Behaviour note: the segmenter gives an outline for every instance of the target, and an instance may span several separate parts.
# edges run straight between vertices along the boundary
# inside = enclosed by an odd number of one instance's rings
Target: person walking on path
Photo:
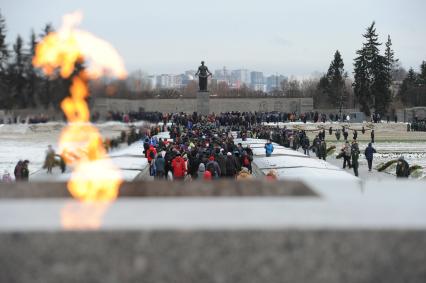
[[[372,168],[372,164],[373,158],[374,153],[376,153],[376,150],[372,147],[372,143],[369,143],[367,147],[364,152],[364,154],[367,160],[369,172],[371,172]]]
[[[375,135],[374,128],[371,132],[371,143],[374,143],[375,141]]]
[[[323,159],[324,161],[326,160],[327,150],[326,144],[325,140],[321,140],[319,147],[318,153],[318,157],[319,159]]]
[[[156,169],[155,172],[155,179],[159,180],[165,178],[165,160],[162,155],[161,153],[158,153],[154,164]]]
[[[266,157],[270,157],[272,154],[274,150],[274,148],[270,140],[268,138],[267,142],[264,147],[265,149]]]
[[[351,167],[351,161],[350,163],[351,155],[351,148],[349,144],[349,141],[346,141],[344,146],[342,150],[343,152],[343,156],[344,160],[343,163],[343,169],[347,168],[346,167],[347,164],[350,169]]]
[[[359,157],[359,153],[360,153],[358,144],[356,141],[356,139],[354,139],[352,143],[351,149],[351,153],[352,165],[354,172],[354,174],[357,178],[359,175],[358,171],[359,165],[358,161]]]

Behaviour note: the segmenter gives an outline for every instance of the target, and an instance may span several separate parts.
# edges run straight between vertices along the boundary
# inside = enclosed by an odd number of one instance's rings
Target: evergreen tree
[[[419,79],[420,79],[422,84],[426,84],[426,61],[422,61],[422,64],[420,66],[420,72]]]
[[[8,49],[6,42],[6,32],[7,32],[5,20],[0,11],[0,72],[4,72],[6,70],[9,56]]]
[[[403,81],[399,91],[398,95],[404,104],[408,106],[422,106],[426,105],[426,85],[422,78],[422,74],[417,74],[411,67],[408,72],[407,77]],[[424,72],[425,71],[421,69],[425,67],[423,62],[420,70]]]
[[[417,75],[412,67],[411,66],[408,72],[406,80],[411,83],[413,84],[415,83],[417,79]]]
[[[354,91],[363,112],[370,116],[372,107],[375,111],[383,115],[387,112],[387,108],[391,100],[390,92],[389,88],[390,84],[390,74],[387,67],[388,65],[387,60],[384,56],[380,55],[379,48],[381,44],[378,40],[378,36],[375,27],[375,22],[373,22],[370,27],[367,28],[366,32],[363,36],[367,41],[363,44],[363,48],[357,51],[358,56],[355,60],[354,65],[355,80],[354,85]]]
[[[53,87],[52,80],[53,79],[48,76],[44,76],[44,77],[40,82],[40,88],[39,97],[40,103],[43,107],[47,109],[51,103],[52,101],[52,97],[51,97],[54,93],[52,90]],[[46,24],[42,31],[43,32],[39,35],[41,39],[45,37],[48,34],[53,31],[52,25],[50,23]]]
[[[313,97],[314,101],[314,108],[328,108],[328,95],[330,87],[330,84],[327,76],[325,73],[320,79],[317,86],[317,95]]]
[[[345,83],[344,78],[344,64],[340,52],[337,50],[334,55],[334,59],[330,64],[327,74],[327,78],[329,83],[328,94],[328,100],[330,104],[334,107],[340,107],[343,103],[343,99]]]
[[[26,84],[25,71],[25,56],[23,52],[23,42],[22,38],[18,34],[15,44],[13,45],[14,61],[9,65],[10,69],[9,73],[10,77],[12,97],[11,97],[13,105],[18,107],[23,108],[27,107],[27,99],[25,91]]]
[[[27,90],[28,106],[33,107],[37,106],[36,105],[37,89],[37,82],[38,80],[37,73],[32,63],[32,60],[35,55],[35,51],[37,43],[36,39],[36,35],[33,29],[31,32],[29,44],[29,53],[26,59],[27,81]]]
[[[372,104],[372,95],[370,89],[371,82],[370,77],[368,71],[368,65],[366,51],[364,48],[357,51],[356,54],[359,56],[355,58],[354,67],[354,81],[353,85],[354,89],[354,94],[360,106],[360,110],[369,116],[370,114],[370,107]]]
[[[0,11],[0,109],[9,109],[10,107],[8,99],[9,94],[8,85],[9,87],[7,72],[8,56],[9,58],[8,50],[6,42],[6,27],[5,20]]]
[[[395,59],[394,52],[392,48],[392,42],[390,36],[391,35],[388,35],[388,39],[385,45],[386,46],[385,53],[386,62],[386,66],[389,72],[390,72],[393,66],[398,60],[399,59]]]

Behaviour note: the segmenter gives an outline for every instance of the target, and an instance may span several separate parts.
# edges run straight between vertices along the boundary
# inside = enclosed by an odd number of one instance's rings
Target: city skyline
[[[214,75],[210,79],[213,84],[225,83],[231,89],[239,89],[244,86],[257,91],[268,92],[281,89],[281,85],[283,81],[287,81],[295,79],[294,77],[290,77],[280,74],[266,74],[263,72],[258,70],[240,69],[230,69],[224,66],[223,69],[211,70]],[[130,89],[134,91],[140,91],[141,89],[170,88],[181,88],[186,86],[192,81],[198,81],[195,76],[196,70],[187,70],[176,73],[171,73],[153,74],[139,70],[129,73],[127,80],[127,84]]]
[[[356,50],[361,48],[364,40],[362,35],[370,24],[375,20],[380,42],[385,42],[388,34],[391,36],[396,57],[400,59],[403,67],[417,69],[422,60],[426,58],[426,39],[425,35],[426,19],[422,14],[426,7],[426,3],[420,0],[402,1],[393,0],[363,1],[339,1],[335,0],[313,1],[254,1],[250,2],[239,0],[231,1],[219,0],[205,5],[195,0],[179,1],[131,1],[109,2],[76,0],[71,2],[65,1],[29,0],[29,1],[18,0],[2,3],[1,13],[5,17],[8,31],[6,40],[10,48],[19,33],[27,44],[31,28],[38,34],[46,23],[51,22],[56,28],[60,26],[61,16],[75,10],[82,10],[84,17],[81,27],[99,36],[112,43],[123,57],[127,68],[130,72],[141,69],[151,73],[173,73],[198,67],[200,61],[205,60],[210,69],[218,69],[228,65],[233,69],[263,70],[267,74],[281,73],[290,76],[303,77],[316,72],[325,73],[337,48],[342,54],[346,69],[351,76]]]

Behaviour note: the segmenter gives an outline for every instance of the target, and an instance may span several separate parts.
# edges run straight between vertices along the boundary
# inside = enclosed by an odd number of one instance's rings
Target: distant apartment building
[[[266,92],[266,86],[264,77],[263,72],[254,71],[250,73],[251,83],[251,88],[257,91],[262,91]]]
[[[251,83],[250,71],[246,69],[240,69],[232,71],[231,76],[231,82],[237,87],[235,88],[240,88],[243,84],[249,87]]]
[[[136,71],[132,73],[131,73],[126,80],[126,85],[129,90],[135,92],[150,90],[151,90],[156,87],[157,82],[156,81],[156,77],[141,71]]]
[[[267,92],[273,91],[276,90],[281,90],[282,88],[282,82],[288,80],[287,77],[286,77],[282,75],[271,75],[266,78],[266,86]]]
[[[178,88],[182,87],[182,75],[164,74],[160,74],[162,75],[157,76],[157,85],[156,83],[157,88],[166,88],[164,89],[173,88]]]

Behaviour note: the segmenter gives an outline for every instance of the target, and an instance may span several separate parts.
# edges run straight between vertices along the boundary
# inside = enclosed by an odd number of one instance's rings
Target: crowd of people
[[[133,112],[126,114],[111,111],[111,119],[118,120],[124,119],[127,114],[129,122],[140,119],[152,122],[154,126],[141,128],[132,127],[128,133],[123,131],[122,135],[115,140],[106,140],[105,145],[108,150],[123,142],[131,143],[142,140],[144,145],[144,153],[149,163],[150,173],[156,179],[206,179],[231,178],[244,179],[251,178],[252,169],[253,153],[249,145],[243,147],[241,143],[234,144],[234,135],[243,140],[250,138],[256,138],[268,140],[265,146],[265,156],[271,156],[274,150],[273,143],[296,150],[302,149],[305,154],[309,156],[314,153],[317,158],[325,160],[333,148],[327,148],[325,128],[309,130],[316,133],[311,143],[306,130],[296,128],[278,127],[263,122],[272,121],[285,121],[292,118],[293,113],[235,112],[227,112],[216,115],[202,116],[196,113],[188,114],[184,113],[164,114],[157,112]],[[328,127],[328,135],[334,135],[338,142],[343,136],[344,144],[336,158],[343,158],[342,168],[353,168],[355,177],[359,175],[358,171],[359,165],[358,161],[360,153],[358,142],[358,130],[343,126]],[[363,128],[359,131],[363,134],[370,130],[371,141],[364,152],[368,165],[368,170],[372,170],[373,155],[376,151],[373,147],[375,135],[374,130]],[[14,173],[16,180],[28,180],[28,160],[19,161],[15,168]],[[45,167],[50,174],[53,166],[60,165],[63,173],[65,166],[55,161],[56,155],[50,146],[46,153]],[[170,139],[158,139],[154,136],[163,131],[169,131]],[[318,118],[323,120],[324,116],[317,113],[308,113],[307,117],[314,117],[318,114]],[[349,142],[350,131],[352,131],[352,143]],[[4,174],[6,182],[8,177]],[[162,127],[157,123],[162,122]]]
[[[193,124],[190,128],[184,127],[178,122],[169,127],[170,139],[157,138],[153,136],[148,136],[144,137],[144,153],[150,166],[150,174],[157,179],[182,180],[190,180],[195,179],[210,180],[222,178],[250,179],[252,171],[251,163],[253,160],[253,152],[249,146],[243,147],[241,143],[235,145],[233,136],[230,127],[216,127],[215,123],[206,120]]]
[[[407,126],[408,131],[426,131],[426,120],[415,120],[410,124],[408,124],[408,128]]]

